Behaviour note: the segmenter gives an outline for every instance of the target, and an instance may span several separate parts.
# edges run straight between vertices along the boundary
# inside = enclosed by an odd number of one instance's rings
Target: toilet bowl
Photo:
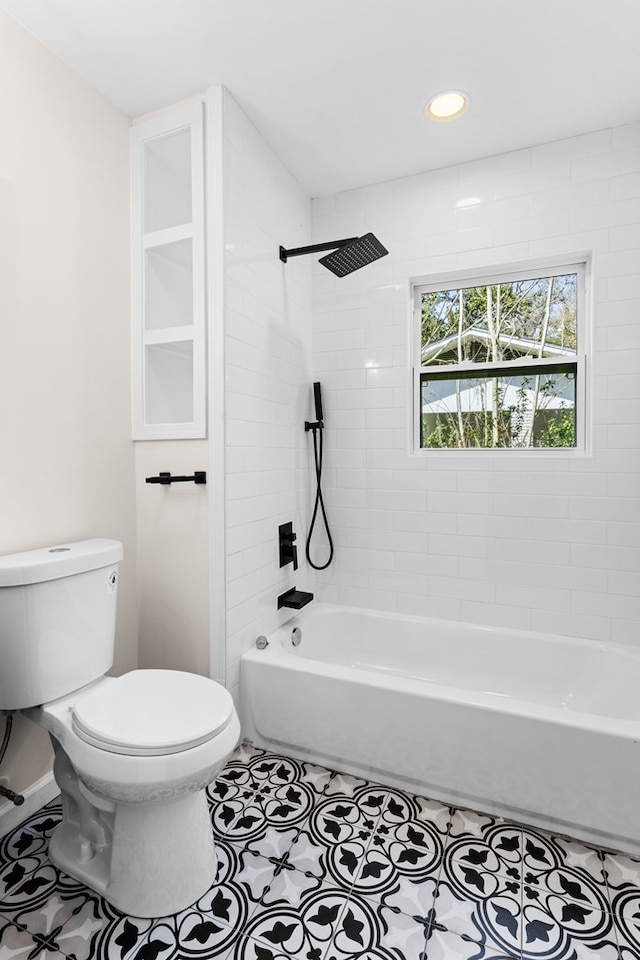
[[[152,918],[175,913],[196,901],[211,886],[216,874],[216,860],[205,788],[215,778],[239,740],[240,726],[230,694],[216,682],[193,674],[161,670],[137,670],[116,679],[104,677],[78,691],[41,706],[24,710],[25,715],[49,731],[56,753],[54,773],[63,797],[63,822],[52,836],[49,855],[53,864],[92,888],[125,914]]]
[[[210,678],[173,670],[135,670],[115,679],[103,675],[113,662],[115,607],[121,544],[111,540],[90,540],[0,558],[0,709],[18,709],[49,732],[55,750],[54,775],[62,794],[63,818],[50,839],[49,857],[58,868],[86,884],[126,915],[151,918],[174,914],[195,902],[213,884],[216,874],[216,857],[205,789],[225,763],[240,738],[240,725],[230,693]]]

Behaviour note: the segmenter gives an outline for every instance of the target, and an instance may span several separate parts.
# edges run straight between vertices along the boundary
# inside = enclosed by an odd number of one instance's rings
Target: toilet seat
[[[177,753],[188,750],[210,740],[225,729],[234,717],[233,699],[226,689],[208,678],[193,674],[169,670],[135,670],[118,678],[103,682],[77,697],[72,709],[72,729],[82,740],[110,753],[150,757]]]

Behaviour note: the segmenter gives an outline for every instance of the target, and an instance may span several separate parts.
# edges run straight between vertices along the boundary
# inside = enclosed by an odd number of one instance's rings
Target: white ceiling
[[[224,83],[300,183],[317,196],[640,119],[640,0],[0,0],[4,8],[122,110],[135,117],[198,93],[213,84]],[[467,113],[451,124],[434,123],[423,117],[423,105],[432,94],[452,87],[466,91],[473,101]]]

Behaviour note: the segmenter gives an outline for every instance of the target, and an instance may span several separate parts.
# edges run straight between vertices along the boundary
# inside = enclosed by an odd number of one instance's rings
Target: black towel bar
[[[146,483],[168,485],[175,482],[193,482],[196,484],[206,484],[206,471],[194,471],[193,476],[172,476],[170,472],[160,472],[158,476],[144,478]]]

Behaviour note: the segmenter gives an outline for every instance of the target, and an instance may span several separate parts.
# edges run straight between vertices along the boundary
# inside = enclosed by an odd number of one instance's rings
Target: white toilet
[[[51,837],[49,856],[57,867],[88,885],[125,914],[149,918],[173,914],[195,902],[214,883],[216,859],[205,788],[215,778],[239,740],[240,726],[230,693],[211,679],[188,673],[164,670],[135,670],[116,679],[103,676],[113,663],[118,571],[123,546],[115,540],[94,539],[0,557],[0,710],[18,709],[49,731],[55,750],[54,775],[62,793],[63,819]]]

